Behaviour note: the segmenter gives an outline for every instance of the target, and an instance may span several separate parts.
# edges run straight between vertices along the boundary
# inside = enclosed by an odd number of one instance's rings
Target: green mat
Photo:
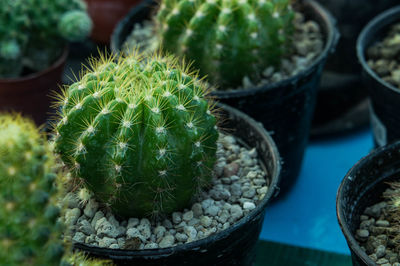
[[[257,257],[254,266],[295,266],[299,265],[312,266],[352,266],[351,257],[346,255],[323,251],[305,248],[272,242],[263,241],[259,241],[257,248]]]

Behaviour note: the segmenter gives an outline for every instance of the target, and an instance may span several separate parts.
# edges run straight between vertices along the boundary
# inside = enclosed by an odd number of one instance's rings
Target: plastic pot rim
[[[343,234],[345,237],[351,251],[356,253],[359,258],[367,265],[373,266],[377,264],[363,251],[358,243],[355,238],[349,227],[345,217],[346,216],[342,208],[340,203],[342,199],[345,195],[343,191],[344,187],[348,186],[349,183],[352,182],[352,175],[360,168],[364,165],[372,158],[374,158],[388,151],[393,149],[400,148],[400,140],[389,145],[378,148],[374,150],[367,155],[362,158],[348,171],[341,183],[336,196],[336,213],[339,225]],[[371,184],[371,187],[380,182],[378,179],[376,182]],[[362,199],[360,194],[358,200]],[[365,191],[361,192],[364,193]]]
[[[35,79],[41,76],[45,75],[64,64],[67,58],[69,53],[69,49],[68,46],[65,46],[61,55],[60,56],[52,65],[45,69],[41,71],[32,73],[28,75],[20,77],[14,78],[0,78],[0,85],[3,84],[7,84],[23,82]]]
[[[74,243],[74,248],[89,252],[92,252],[98,255],[106,255],[112,258],[114,257],[120,259],[124,257],[128,258],[135,257],[161,257],[188,250],[199,250],[203,246],[207,246],[207,243],[217,241],[232,233],[234,231],[241,227],[249,221],[255,219],[260,213],[264,211],[266,207],[272,198],[277,196],[279,189],[278,184],[279,184],[281,169],[281,161],[278,150],[275,143],[272,138],[261,124],[257,122],[244,113],[227,105],[219,103],[218,106],[229,114],[233,114],[250,123],[255,131],[260,132],[267,143],[271,150],[271,155],[276,164],[276,168],[274,173],[270,173],[270,183],[267,192],[264,197],[251,212],[228,228],[202,239],[192,242],[171,247],[145,250],[133,250],[115,249],[95,247],[80,243]]]
[[[400,89],[389,83],[383,80],[368,64],[366,59],[365,52],[367,45],[372,45],[366,42],[369,36],[378,34],[386,27],[393,24],[395,21],[400,22],[400,4],[387,10],[378,15],[373,19],[364,27],[359,36],[357,40],[356,49],[357,55],[359,62],[366,73],[379,83],[398,94],[400,93]]]

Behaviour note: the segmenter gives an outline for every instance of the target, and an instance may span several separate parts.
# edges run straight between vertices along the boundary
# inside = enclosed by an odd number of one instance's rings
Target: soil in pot
[[[217,161],[214,170],[212,183],[209,189],[200,193],[191,207],[175,213],[162,219],[154,220],[145,218],[139,219],[134,217],[124,220],[117,220],[109,210],[99,205],[86,189],[68,193],[64,200],[68,207],[65,218],[71,231],[70,237],[74,242],[102,248],[134,250],[165,248],[185,244],[199,240],[227,229],[248,215],[266,195],[270,185],[269,176],[258,162],[256,148],[248,149],[242,145],[234,136],[221,134],[218,142]]]
[[[263,123],[267,130],[272,131],[285,165],[282,176],[281,190],[282,194],[288,191],[297,178],[308,139],[312,116],[315,104],[315,97],[320,75],[326,58],[334,46],[337,35],[330,16],[317,4],[313,1],[306,1],[298,9],[295,18],[297,22],[296,27],[295,41],[291,50],[292,54],[282,58],[282,66],[279,70],[269,67],[263,71],[261,80],[252,80],[248,77],[244,77],[241,84],[236,88],[224,87],[214,91],[213,95],[224,103],[242,110],[257,120]],[[127,38],[119,35],[128,33],[128,29],[136,28],[129,39],[135,44],[144,40],[145,45],[152,42],[151,23],[143,23],[141,20],[150,15],[150,9],[143,8],[134,11],[118,26],[114,36],[115,43],[120,43]],[[117,45],[111,45],[116,49],[122,49]]]
[[[381,78],[385,81],[400,89],[400,27],[400,23],[399,23],[392,26],[389,31],[387,35],[383,40],[378,42],[367,50],[367,54],[368,64],[379,76]]]
[[[400,247],[400,235],[399,231],[400,227],[399,211],[398,202],[396,202],[396,197],[398,198],[400,194],[400,188],[399,183],[391,183],[389,188],[384,191],[381,197],[382,201],[366,208],[360,218],[360,224],[356,232],[355,237],[364,252],[378,265],[391,265],[400,266],[400,259],[399,255]]]

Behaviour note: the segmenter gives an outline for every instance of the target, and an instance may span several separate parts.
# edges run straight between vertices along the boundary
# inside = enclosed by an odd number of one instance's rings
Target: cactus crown
[[[0,194],[0,238],[0,260],[3,265],[55,265],[59,264],[63,249],[61,238],[60,225],[56,222],[60,211],[57,206],[58,190],[54,184],[56,176],[54,169],[55,163],[50,148],[47,144],[45,139],[38,131],[34,124],[29,120],[24,119],[17,115],[11,115],[1,114],[0,119],[0,185],[3,189]]]
[[[281,58],[287,51],[294,28],[292,21],[295,16],[290,4],[291,0],[163,0],[156,16],[156,27],[159,41],[165,49],[178,55],[184,55],[191,60],[194,60],[194,66],[199,69],[202,75],[207,74],[210,81],[219,85],[223,88],[228,86],[237,87],[245,76],[257,79],[262,71],[269,66],[278,66]]]
[[[0,0],[0,76],[5,78],[18,76],[21,72],[23,67],[26,66],[37,72],[49,66],[60,56],[62,49],[65,45],[65,41],[76,41],[84,39],[91,31],[92,23],[86,12],[86,6],[82,0]],[[13,67],[9,66],[13,63]]]
[[[98,60],[91,60],[92,69],[83,73],[81,80],[67,88],[60,98],[61,113],[59,122],[55,125],[55,138],[56,150],[63,160],[94,194],[98,201],[112,208],[116,215],[130,217],[165,214],[184,207],[189,204],[194,194],[211,179],[211,170],[215,161],[216,143],[218,136],[215,117],[212,112],[212,107],[205,98],[206,87],[188,67],[181,64],[174,57],[156,54],[144,60],[138,52],[115,59],[103,56]]]

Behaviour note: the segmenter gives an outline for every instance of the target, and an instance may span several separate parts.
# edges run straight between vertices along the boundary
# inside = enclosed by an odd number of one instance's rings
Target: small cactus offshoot
[[[63,161],[73,172],[76,177],[80,178],[98,201],[110,207],[116,215],[127,217],[148,216],[157,216],[182,209],[190,203],[195,194],[208,184],[212,177],[212,170],[216,157],[216,143],[218,136],[215,117],[212,111],[213,107],[206,99],[206,87],[190,69],[171,56],[154,55],[145,59],[135,52],[116,59],[105,56],[91,62],[92,69],[83,74],[80,80],[66,89],[59,102],[61,110],[60,119],[55,125],[55,146]]]
[[[291,0],[162,0],[156,19],[157,36],[164,49],[194,61],[194,65],[202,75],[207,75],[210,82],[218,85],[222,88],[235,87],[241,84],[243,77],[247,76],[257,80],[260,76],[262,71],[269,66],[279,66],[282,56],[287,52],[294,29],[293,21],[294,15],[291,5]]]

